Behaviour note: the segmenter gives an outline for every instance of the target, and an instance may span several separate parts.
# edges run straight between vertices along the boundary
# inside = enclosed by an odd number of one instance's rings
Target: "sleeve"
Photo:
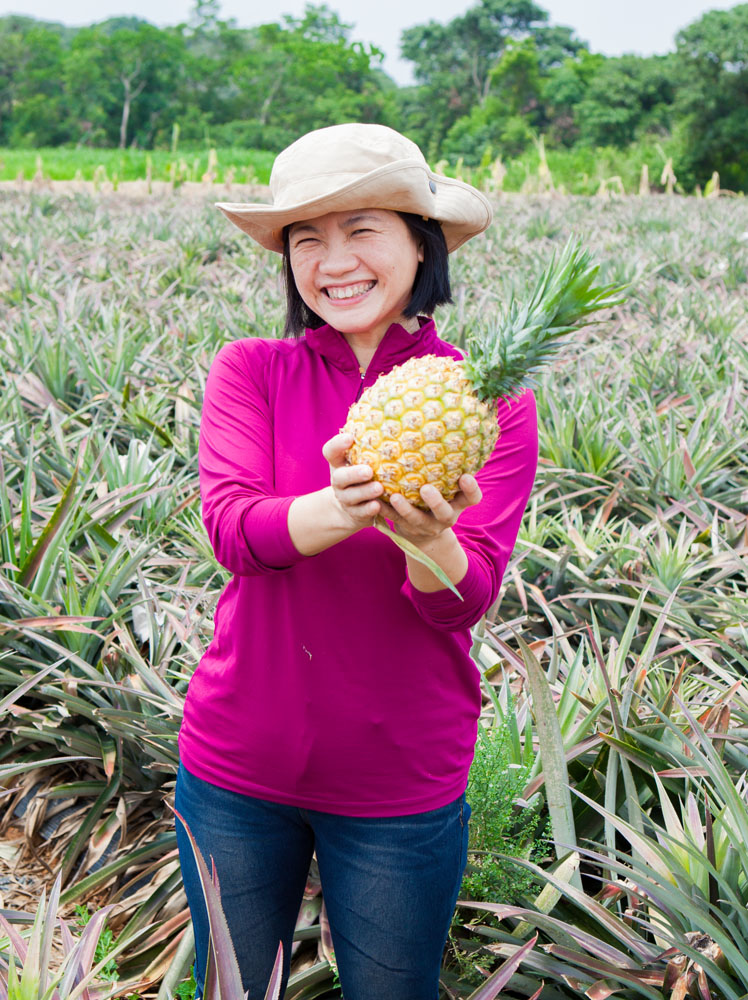
[[[207,378],[201,424],[198,455],[203,520],[217,560],[234,574],[249,576],[286,569],[304,558],[293,545],[288,530],[288,509],[294,498],[274,496],[273,423],[271,410],[262,385],[263,368],[267,361],[259,341],[249,342],[252,350],[243,350],[242,341],[226,344],[218,353]]]
[[[461,513],[454,530],[468,558],[468,571],[458,586],[462,602],[448,589],[429,593],[416,590],[408,579],[401,590],[425,621],[434,628],[443,631],[455,631],[472,627],[497,599],[503,575],[513,550],[534,481],[538,458],[538,435],[535,396],[529,389],[512,401],[500,400],[498,408],[500,435],[491,458],[476,476],[483,492],[481,503]]]

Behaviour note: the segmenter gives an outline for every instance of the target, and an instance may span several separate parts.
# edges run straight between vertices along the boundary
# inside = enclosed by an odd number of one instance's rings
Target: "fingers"
[[[482,491],[477,481],[473,475],[465,474],[460,477],[458,483],[460,490],[453,502],[457,502],[460,511],[477,504],[482,500]]]
[[[345,512],[345,517],[360,527],[365,523],[369,523],[380,513],[380,505],[377,499],[383,491],[382,484],[373,480],[373,470],[366,464],[350,465],[346,464],[346,455],[353,442],[353,437],[349,434],[339,433],[323,445],[323,455],[330,465],[330,481],[334,497],[339,509]]]
[[[382,488],[381,484],[372,481],[361,484],[348,486],[344,488],[339,488],[333,483],[333,489],[339,502],[347,506],[355,506],[373,501],[378,499],[382,492]],[[378,505],[374,511],[376,514],[379,510]]]
[[[388,505],[381,501],[384,516],[392,520],[397,530],[418,543],[422,543],[439,536],[443,531],[454,526],[463,510],[480,502],[482,498],[482,492],[475,478],[467,474],[461,477],[459,483],[460,491],[452,501],[447,501],[433,485],[428,484],[421,487],[420,494],[428,509],[424,510],[411,504],[401,494],[393,494]]]
[[[428,510],[421,509],[412,504],[400,494],[393,494],[390,499],[390,505],[394,515],[393,520],[399,527],[406,527],[412,531],[425,536],[435,536],[441,533],[444,529],[453,525],[457,518],[458,512],[454,511],[452,507],[441,495],[435,487],[427,485],[421,488],[421,497],[428,506]]]
[[[333,486],[338,489],[343,489],[361,483],[372,481],[373,472],[370,466],[366,465],[355,465],[353,466],[345,466],[337,468],[333,467],[331,473],[331,481]]]
[[[341,432],[330,439],[323,445],[322,451],[323,455],[330,465],[336,468],[345,466],[346,462],[346,455],[353,443],[353,435]]]

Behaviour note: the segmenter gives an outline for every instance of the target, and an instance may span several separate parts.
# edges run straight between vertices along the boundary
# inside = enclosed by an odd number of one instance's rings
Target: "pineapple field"
[[[576,236],[598,265],[599,284],[625,287],[621,299],[568,339],[539,377],[540,467],[497,608],[474,629],[473,655],[483,678],[484,706],[468,796],[473,809],[469,863],[443,964],[442,1000],[591,997],[739,999],[748,993],[748,207],[743,197],[617,196],[606,189],[600,197],[495,194],[495,223],[452,257],[454,303],[436,314],[440,334],[460,346],[506,308],[512,289],[528,294],[551,257]],[[211,637],[213,609],[227,574],[216,562],[201,524],[196,456],[202,392],[211,359],[228,339],[279,336],[285,319],[278,258],[249,241],[212,206],[219,196],[178,190],[161,196],[7,190],[0,201],[0,950],[0,1000],[193,997],[191,928],[180,876],[171,811],[181,710],[190,675]],[[340,997],[322,894],[313,868],[299,918],[287,998]]]

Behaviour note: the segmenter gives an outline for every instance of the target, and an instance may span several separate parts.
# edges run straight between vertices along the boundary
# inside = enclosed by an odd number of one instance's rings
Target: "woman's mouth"
[[[345,300],[364,295],[374,287],[376,281],[373,280],[350,285],[333,287],[329,285],[323,289],[325,293],[331,300]]]

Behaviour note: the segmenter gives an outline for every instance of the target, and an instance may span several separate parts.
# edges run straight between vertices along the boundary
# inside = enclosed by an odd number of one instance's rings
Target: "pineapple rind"
[[[353,435],[355,441],[347,455],[350,464],[368,464],[384,488],[383,499],[389,501],[394,493],[399,493],[417,507],[428,509],[420,494],[420,487],[432,483],[448,501],[459,491],[458,480],[463,473],[474,473],[485,463],[499,436],[496,407],[477,399],[464,373],[463,362],[455,358],[429,355],[411,359],[379,378],[351,407],[343,431]]]

